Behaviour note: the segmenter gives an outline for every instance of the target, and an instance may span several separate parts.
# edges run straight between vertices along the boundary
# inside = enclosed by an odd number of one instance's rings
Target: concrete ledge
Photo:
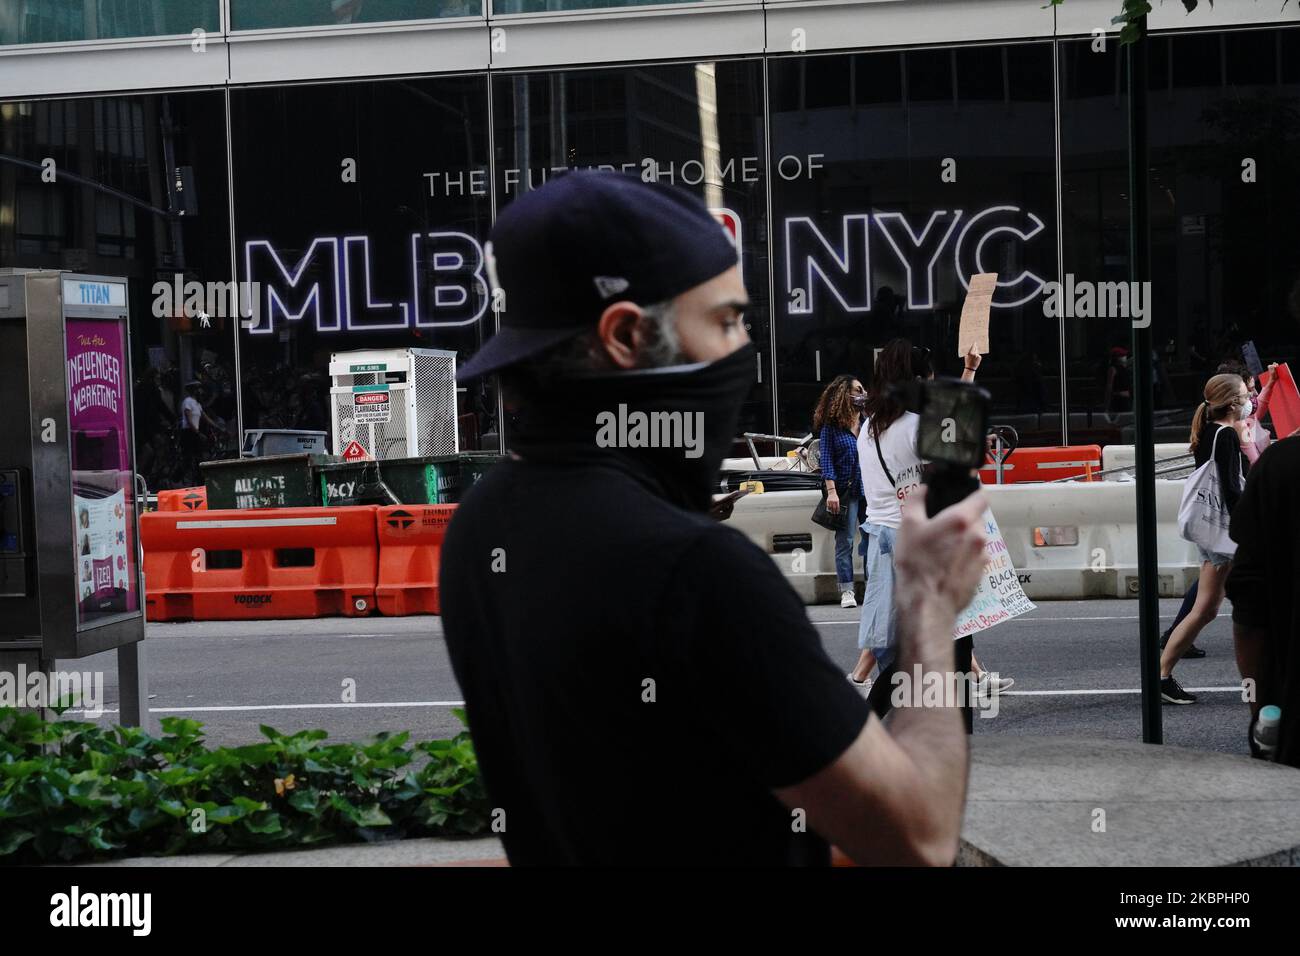
[[[507,866],[503,847],[497,837],[469,837],[465,838],[431,838],[402,840],[378,844],[359,843],[314,849],[292,849],[262,853],[180,855],[167,857],[134,857],[86,865],[101,867],[262,867],[306,866],[319,867],[370,866]]]
[[[1300,866],[1300,770],[1238,756],[1122,741],[1003,735],[973,738],[971,777],[958,866]],[[1093,829],[1102,818],[1098,811],[1104,811],[1105,832]]]

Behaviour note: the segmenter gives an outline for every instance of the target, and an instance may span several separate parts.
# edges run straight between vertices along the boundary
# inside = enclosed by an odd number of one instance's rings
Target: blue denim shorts
[[[1201,562],[1207,562],[1217,568],[1231,561],[1234,556],[1216,552],[1210,551],[1198,545],[1197,548]]]

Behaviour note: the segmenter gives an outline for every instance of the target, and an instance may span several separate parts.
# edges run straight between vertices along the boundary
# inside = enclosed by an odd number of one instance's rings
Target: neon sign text
[[[984,261],[989,240],[1005,234],[1026,244],[1046,228],[1043,221],[1032,213],[1010,205],[998,205],[971,214],[959,209],[934,211],[920,228],[899,212],[852,213],[840,216],[839,235],[828,235],[807,215],[784,219],[786,299],[790,316],[814,313],[819,295],[830,295],[846,312],[870,312],[873,302],[871,244],[873,222],[906,275],[908,310],[929,310],[936,307],[935,284],[940,260],[947,251],[963,290],[970,275],[997,270]],[[1047,280],[1025,269],[1016,277],[1000,277],[992,303],[997,308],[1018,307],[1038,296]]]
[[[376,298],[375,265],[368,236],[331,236],[314,238],[298,257],[283,257],[268,240],[252,240],[244,243],[244,274],[258,289],[244,327],[252,334],[272,334],[280,322],[300,322],[309,315],[317,332],[365,331],[464,326],[478,322],[488,307],[488,286],[483,274],[483,253],[477,240],[463,232],[446,231],[410,234],[406,298],[387,302]]]
[[[264,238],[243,243],[244,279],[255,289],[244,325],[251,335],[270,335],[283,323],[310,322],[317,332],[334,333],[467,326],[480,321],[491,303],[482,245],[472,236],[454,230],[410,233],[401,276],[392,276],[392,264],[376,259],[367,235],[322,236],[312,239],[302,251],[279,250]],[[783,223],[786,314],[809,315],[832,300],[847,313],[870,313],[873,301],[873,234],[878,252],[897,264],[905,275],[908,310],[936,309],[939,267],[954,270],[963,291],[971,274],[998,270],[989,249],[991,239],[1008,239],[1025,245],[1045,230],[1044,222],[1031,212],[1012,205],[997,205],[972,213],[959,209],[933,211],[924,221],[898,212],[879,211],[841,215],[837,231],[806,216],[787,217]],[[999,277],[993,306],[1013,309],[1040,295],[1047,280],[1025,268],[1017,275]],[[739,245],[743,225],[734,211],[718,209],[714,211]],[[403,283],[400,297],[379,298],[378,288],[394,289],[394,280]]]

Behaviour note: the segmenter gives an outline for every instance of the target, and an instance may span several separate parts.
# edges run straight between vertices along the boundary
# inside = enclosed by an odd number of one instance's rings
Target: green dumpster
[[[428,460],[419,458],[377,461],[335,461],[317,466],[318,503],[328,506],[362,505],[421,504],[437,503],[435,475]]]
[[[316,454],[290,454],[256,458],[203,462],[200,466],[206,487],[209,509],[242,509],[315,506],[321,504],[314,480],[314,468],[324,463],[335,460],[331,456]]]
[[[459,502],[462,492],[479,479],[488,468],[504,458],[498,454],[463,453],[458,455],[421,457],[378,461],[331,462],[317,467],[320,501],[324,505],[385,504],[446,504]]]

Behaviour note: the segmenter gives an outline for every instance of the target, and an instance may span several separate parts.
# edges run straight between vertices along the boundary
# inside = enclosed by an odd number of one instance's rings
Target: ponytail
[[[1198,444],[1201,430],[1208,419],[1209,407],[1208,401],[1204,401],[1197,406],[1192,422],[1189,443],[1189,453],[1195,454]]]

